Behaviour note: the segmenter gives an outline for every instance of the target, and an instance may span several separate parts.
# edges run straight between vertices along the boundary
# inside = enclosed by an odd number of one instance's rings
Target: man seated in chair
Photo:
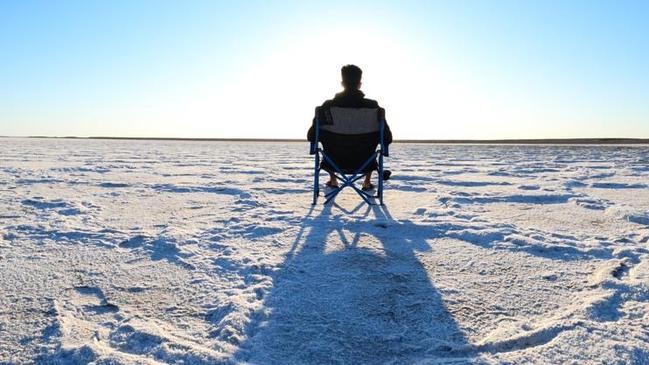
[[[325,101],[320,108],[340,107],[343,108],[380,108],[377,101],[365,98],[364,93],[360,90],[361,84],[362,71],[358,66],[352,65],[345,65],[341,70],[343,91],[335,95],[335,98]],[[371,182],[372,171],[377,170],[378,166],[377,161],[372,161],[365,170],[365,178],[363,183],[362,190],[367,191],[373,189],[374,185]],[[333,188],[338,187],[338,182],[331,166],[327,161],[323,161],[320,167],[329,173],[330,178],[326,185]],[[345,167],[347,161],[354,161],[354,156],[339,156],[333,160],[340,166]],[[384,125],[384,144],[387,145],[392,142],[392,135],[386,121]],[[315,117],[307,135],[307,139],[312,143],[315,139]],[[329,148],[329,153],[336,155],[335,146],[326,143],[326,137],[322,136],[323,145],[326,152]],[[387,180],[391,174],[389,170],[384,170],[384,179]],[[379,138],[376,138],[376,145]]]

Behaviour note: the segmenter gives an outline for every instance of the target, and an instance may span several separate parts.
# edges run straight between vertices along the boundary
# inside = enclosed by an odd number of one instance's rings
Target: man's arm
[[[383,138],[383,144],[387,146],[387,145],[391,144],[393,139],[391,131],[386,119],[385,114],[385,109],[381,108],[378,104],[378,103],[374,101],[374,102],[379,109],[379,118],[383,119],[384,123]]]
[[[387,121],[384,120],[384,136],[383,141],[385,145],[388,145],[393,142],[391,141],[393,140],[392,133],[387,122]]]
[[[320,116],[322,119],[323,115],[321,111],[327,108],[331,105],[331,100],[326,100],[320,107],[316,107],[314,115],[311,126],[308,131],[307,136],[308,141],[310,142],[314,142],[315,140],[315,130],[316,118],[318,118],[320,112]]]
[[[307,140],[310,142],[314,142],[315,138],[315,122],[316,118],[314,117],[312,121],[311,127],[309,129],[307,133]]]

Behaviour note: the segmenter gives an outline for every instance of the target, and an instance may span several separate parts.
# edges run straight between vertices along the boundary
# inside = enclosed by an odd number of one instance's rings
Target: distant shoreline
[[[548,138],[546,139],[503,139],[483,140],[461,139],[438,140],[434,139],[422,140],[407,139],[399,140],[394,140],[394,143],[447,144],[564,144],[609,145],[618,145],[649,144],[649,138],[558,138],[556,139]],[[88,140],[141,140],[164,141],[184,141],[207,142],[280,142],[305,143],[306,139],[289,139],[241,138],[176,138],[154,137],[110,137],[102,136],[80,137],[68,136],[60,137],[38,136],[15,137],[7,136],[0,136],[0,138],[18,138],[41,139],[65,139]]]

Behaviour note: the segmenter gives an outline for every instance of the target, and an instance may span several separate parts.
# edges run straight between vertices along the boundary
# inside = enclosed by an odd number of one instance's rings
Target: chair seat
[[[360,164],[357,164],[356,167],[351,167],[338,165],[339,169],[342,173],[348,174],[352,174],[356,173]],[[375,161],[370,163],[367,167],[359,172],[366,173],[372,171],[378,170],[378,163],[375,159]],[[335,168],[329,164],[326,160],[321,161],[320,168],[326,171],[335,171]]]

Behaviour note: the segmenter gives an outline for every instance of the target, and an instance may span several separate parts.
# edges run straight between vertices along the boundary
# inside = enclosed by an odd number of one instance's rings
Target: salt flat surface
[[[342,193],[334,206],[310,206],[311,166],[306,144],[0,139],[0,363],[193,364],[234,363],[269,364],[351,364],[574,363],[649,364],[649,151],[647,147],[395,145],[387,165],[395,174],[386,187],[386,208],[363,206],[353,192]]]

